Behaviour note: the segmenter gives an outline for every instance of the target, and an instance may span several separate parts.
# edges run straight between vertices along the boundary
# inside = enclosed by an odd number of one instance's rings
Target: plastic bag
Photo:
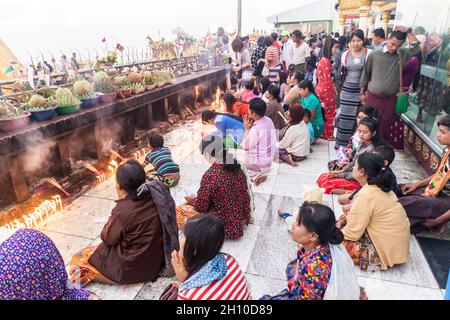
[[[332,261],[332,268],[329,283],[324,296],[324,300],[360,300],[360,289],[354,269],[354,264],[343,245],[335,245],[329,244]]]

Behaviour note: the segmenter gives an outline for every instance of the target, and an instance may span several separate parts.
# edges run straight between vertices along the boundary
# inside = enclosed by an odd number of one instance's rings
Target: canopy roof
[[[319,21],[334,20],[336,15],[335,4],[335,0],[320,0],[286,11],[268,17],[267,20],[268,23],[287,23],[298,22]]]

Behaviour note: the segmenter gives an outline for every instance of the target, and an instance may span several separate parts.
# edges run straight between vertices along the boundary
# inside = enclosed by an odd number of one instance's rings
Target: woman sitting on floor
[[[438,233],[442,233],[446,231],[448,226],[448,222],[450,219],[450,115],[446,115],[437,123],[439,130],[437,134],[437,139],[440,144],[446,147],[436,174],[422,181],[401,186],[402,190],[405,195],[400,198],[401,203],[405,209],[411,224],[412,232],[417,233],[424,227],[432,230]]]
[[[225,235],[227,239],[236,239],[243,236],[243,225],[248,224],[250,220],[251,212],[251,196],[247,177],[243,170],[244,169],[224,147],[222,138],[214,133],[205,137],[202,141],[200,146],[201,152],[205,158],[211,165],[202,178],[197,195],[186,196],[187,204],[176,207],[177,215],[177,221],[180,229],[183,229],[186,219],[199,214],[208,212],[213,214],[220,218],[225,224]]]
[[[334,212],[329,207],[316,203],[305,202],[300,209],[296,222],[292,230],[292,237],[294,241],[300,244],[296,259],[289,263],[286,270],[286,274],[288,282],[287,288],[275,296],[264,295],[260,300],[320,300],[324,299],[337,300],[357,300],[364,297],[364,289],[360,290],[351,259],[343,247],[339,245],[343,242],[344,238],[340,230],[336,228]]]
[[[83,287],[92,281],[104,283],[125,285],[153,281],[157,279],[164,267],[166,276],[173,276],[173,269],[171,265],[171,252],[179,248],[175,211],[175,204],[170,194],[169,188],[160,181],[155,180],[146,184],[146,173],[138,161],[129,160],[118,167],[116,175],[116,190],[119,199],[101,233],[102,244],[84,249],[72,257],[70,268],[71,279],[76,283],[80,283]]]
[[[289,107],[290,105],[299,104],[301,101],[300,90],[299,85],[304,79],[304,77],[302,73],[298,72],[294,72],[293,76],[291,77],[287,87],[285,89],[283,101],[283,105],[285,109]]]
[[[187,220],[184,231],[180,238],[180,251],[174,251],[172,254],[172,261],[178,281],[181,283],[178,292],[178,300],[250,300],[250,294],[244,274],[241,270],[236,260],[228,254],[224,254],[220,252],[225,239],[224,223],[218,217],[208,214],[204,214]]]
[[[383,158],[385,166],[387,173],[391,176],[392,186],[392,190],[398,198],[402,192],[397,182],[396,176],[390,167],[395,159],[395,151],[390,147],[386,145],[382,145],[377,147],[373,151],[373,153],[378,155]],[[343,195],[340,195],[338,199],[339,204],[342,205],[342,209],[345,214],[351,209],[352,201],[356,195],[361,189],[358,189],[353,192],[348,193]]]
[[[320,101],[315,92],[312,82],[304,80],[299,84],[299,89],[301,100],[301,104],[304,109],[310,110],[312,117],[311,116],[312,121],[311,122],[314,129],[314,133],[316,141],[320,138],[324,131],[325,120],[324,111]]]
[[[278,145],[279,151],[280,162],[285,162],[297,168],[299,162],[307,157],[310,153],[310,135],[307,126],[303,120],[305,112],[301,105],[294,105],[289,108],[288,116],[288,126],[280,132],[280,141]]]
[[[272,84],[269,87],[265,95],[269,102],[266,103],[267,107],[266,108],[265,116],[271,119],[274,125],[276,130],[282,130],[286,125],[283,115],[284,111],[281,105],[281,100],[279,96],[280,94],[280,90],[278,86]]]
[[[230,113],[221,113],[213,111],[206,110],[202,112],[202,123],[206,125],[211,125],[216,127],[218,131],[222,134],[222,138],[226,139],[229,134],[237,145],[241,144],[244,138],[245,132],[243,119]]]
[[[355,195],[350,211],[339,220],[338,225],[342,230],[345,240],[344,245],[352,258],[355,264],[360,266],[362,270],[372,269],[379,266],[382,271],[399,264],[403,264],[408,261],[410,234],[410,225],[406,213],[392,189],[391,175],[389,173],[382,157],[372,153],[365,153],[358,157],[353,170],[354,177],[363,188]]]
[[[0,300],[98,300],[98,297],[84,289],[78,289],[69,281],[64,262],[58,250],[52,240],[42,233],[36,230],[30,229],[18,229],[8,239],[0,238]]]
[[[358,127],[358,131],[360,139],[360,146],[352,161],[340,170],[322,174],[317,181],[318,186],[325,189],[325,194],[343,194],[347,191],[353,191],[361,187],[359,183],[354,178],[352,174],[354,166],[358,157],[365,153],[371,153],[374,149],[376,147],[383,144],[379,135],[378,128],[378,121],[374,118],[367,117],[363,119]]]

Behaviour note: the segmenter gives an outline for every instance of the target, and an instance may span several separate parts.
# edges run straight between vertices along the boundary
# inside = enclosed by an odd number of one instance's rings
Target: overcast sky
[[[47,56],[50,49],[58,58],[61,50],[68,52],[76,47],[84,54],[85,48],[102,49],[101,39],[106,37],[111,47],[118,42],[123,45],[142,46],[146,44],[145,36],[150,35],[153,39],[157,39],[160,31],[161,36],[169,38],[173,29],[178,25],[195,36],[204,35],[211,25],[227,27],[237,25],[237,0],[164,0],[160,1],[130,0],[27,0],[0,0],[0,37],[25,64],[29,60],[27,50],[35,56],[40,55],[39,49]],[[270,30],[272,25],[266,23],[266,17],[305,4],[314,0],[243,0],[243,34],[251,32],[254,27]]]

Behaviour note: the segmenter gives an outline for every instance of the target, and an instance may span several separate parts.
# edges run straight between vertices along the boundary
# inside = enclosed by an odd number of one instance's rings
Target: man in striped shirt
[[[180,178],[180,170],[178,165],[173,161],[170,149],[164,146],[164,138],[160,135],[154,135],[150,137],[149,142],[152,149],[146,156],[145,161],[145,165],[151,164],[154,168],[155,171],[154,176],[162,181],[170,187],[177,185]]]

